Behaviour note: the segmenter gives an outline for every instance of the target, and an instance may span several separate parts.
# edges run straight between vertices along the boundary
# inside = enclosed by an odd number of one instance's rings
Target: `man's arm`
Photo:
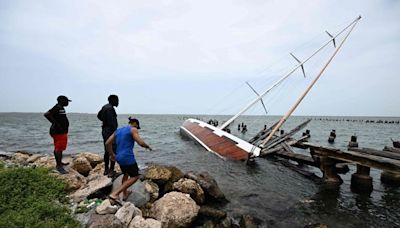
[[[150,150],[152,150],[152,148],[141,139],[138,133],[138,132],[137,128],[133,127],[131,129],[131,133],[134,140],[141,146]]]
[[[115,110],[111,108],[109,109],[107,109],[104,113],[104,117],[103,117],[105,122],[107,123],[107,127],[109,127],[113,129],[114,130],[116,130],[118,126],[117,127],[117,122]]]
[[[115,154],[113,150],[113,146],[115,139],[115,134],[113,133],[107,140],[105,144],[106,145],[106,149],[110,156],[111,156],[111,160],[114,161],[115,161]]]
[[[52,110],[48,110],[50,111],[47,111],[44,115],[47,120],[53,124],[58,125],[56,126],[60,127],[60,125],[55,119],[53,115]]]

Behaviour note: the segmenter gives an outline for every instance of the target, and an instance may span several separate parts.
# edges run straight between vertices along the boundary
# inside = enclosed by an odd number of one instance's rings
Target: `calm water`
[[[380,171],[371,169],[371,174],[374,178],[374,191],[369,197],[350,192],[350,176],[354,171],[354,167],[350,167],[352,172],[342,176],[344,182],[338,190],[327,190],[322,185],[277,161],[262,159],[257,159],[255,167],[249,167],[240,162],[225,161],[195,145],[192,141],[185,140],[179,134],[179,127],[187,116],[177,115],[138,115],[142,129],[139,134],[155,149],[149,152],[137,147],[136,154],[140,167],[152,162],[175,165],[185,171],[201,171],[205,170],[215,177],[221,188],[230,201],[224,208],[233,215],[250,214],[260,219],[263,227],[298,227],[310,223],[326,223],[330,227],[400,227],[400,189],[382,185],[379,180]],[[311,142],[326,145],[328,136],[331,129],[336,129],[337,135],[335,146],[342,149],[346,147],[351,135],[357,134],[360,147],[368,147],[381,149],[386,145],[391,145],[390,137],[400,139],[400,124],[385,124],[360,122],[364,119],[352,117],[355,121],[330,121],[325,119],[351,119],[342,117],[315,117],[306,128],[311,130]],[[49,124],[42,114],[34,113],[0,113],[0,151],[12,151],[23,150],[35,153],[52,154],[52,141],[48,134]],[[102,153],[102,145],[100,123],[94,114],[67,114],[70,121],[70,141],[66,154],[73,154],[85,151]],[[247,139],[256,134],[265,124],[270,125],[279,117],[262,117],[246,116],[236,121],[235,126],[243,121],[248,125],[248,131],[244,136],[237,131],[235,127],[231,131],[242,138]],[[282,129],[288,130],[305,120],[307,117],[292,117]],[[226,116],[202,116],[197,116],[206,121],[211,118],[221,121],[226,120]],[[125,125],[128,115],[118,115],[120,126]],[[321,177],[320,171],[313,168],[305,169]],[[400,118],[363,118],[379,120],[400,120]]]

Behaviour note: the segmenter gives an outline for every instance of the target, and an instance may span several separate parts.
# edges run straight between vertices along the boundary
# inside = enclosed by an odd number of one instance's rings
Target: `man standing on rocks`
[[[115,166],[115,161],[110,161],[110,156],[108,152],[107,151],[105,144],[108,138],[114,133],[118,126],[117,117],[116,111],[115,111],[114,107],[118,107],[119,101],[119,99],[117,95],[110,95],[108,98],[109,103],[103,106],[101,110],[98,113],[97,117],[101,122],[102,120],[102,134],[104,145],[104,160],[105,168],[104,175],[108,175],[109,177],[113,177],[115,174],[114,168]],[[114,151],[116,151],[116,145],[114,144],[113,143]]]
[[[63,165],[68,165],[68,163],[62,163],[62,152],[67,149],[68,133],[69,123],[64,107],[68,106],[69,102],[72,102],[65,96],[61,95],[57,97],[57,104],[43,115],[52,123],[50,130],[50,134],[53,139],[54,143],[54,154],[56,162],[56,170],[62,174],[66,174],[67,172],[63,167]]]
[[[125,127],[119,128],[110,137],[106,142],[106,148],[110,155],[112,160],[116,160],[120,166],[121,170],[123,174],[122,183],[115,191],[110,194],[108,198],[115,203],[119,203],[119,197],[120,193],[123,193],[123,199],[126,200],[130,193],[127,189],[136,182],[139,177],[139,171],[135,157],[133,149],[136,142],[141,146],[152,151],[151,147],[142,140],[139,135],[138,130],[140,127],[139,121],[137,119],[129,117],[129,125]],[[113,148],[113,143],[117,143],[117,150],[115,155]]]

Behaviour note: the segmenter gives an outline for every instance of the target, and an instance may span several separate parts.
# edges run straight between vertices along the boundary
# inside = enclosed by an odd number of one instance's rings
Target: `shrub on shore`
[[[66,204],[67,203],[65,183],[61,180],[50,175],[50,170],[43,168],[25,168],[21,167],[5,168],[0,162],[0,227],[80,227],[81,225],[70,215],[70,211]]]

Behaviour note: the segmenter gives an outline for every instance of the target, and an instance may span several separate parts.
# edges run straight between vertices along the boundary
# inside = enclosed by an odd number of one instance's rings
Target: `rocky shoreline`
[[[121,201],[123,206],[113,205],[107,198],[108,194],[115,188],[121,184],[122,175],[111,178],[103,175],[104,169],[103,159],[96,153],[84,152],[72,157],[65,157],[63,162],[70,162],[66,169],[69,174],[61,175],[56,171],[52,173],[55,177],[63,179],[67,184],[69,192],[70,207],[75,218],[85,227],[125,227],[129,228],[144,227],[205,227],[209,228],[216,227],[226,228],[231,227],[258,227],[256,219],[247,214],[235,219],[220,208],[228,201],[215,180],[208,172],[183,172],[177,167],[159,164],[152,164],[140,172],[140,179],[129,189],[133,192],[125,201]],[[18,166],[55,168],[54,157],[22,152],[0,154],[0,160],[7,167]],[[118,165],[116,165],[116,172],[120,173]]]

